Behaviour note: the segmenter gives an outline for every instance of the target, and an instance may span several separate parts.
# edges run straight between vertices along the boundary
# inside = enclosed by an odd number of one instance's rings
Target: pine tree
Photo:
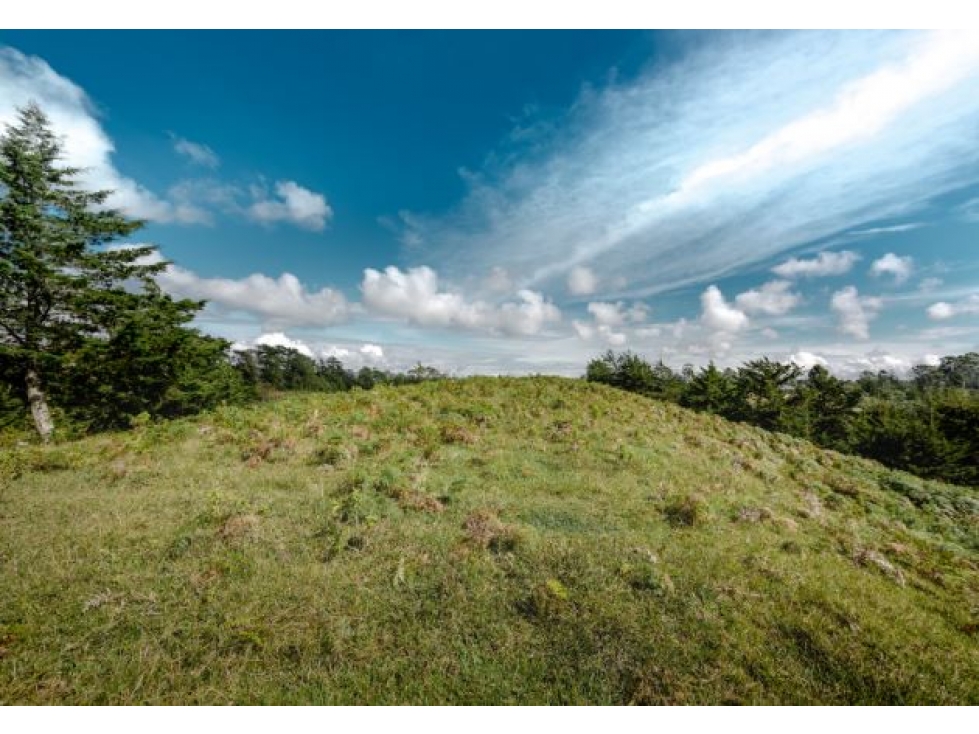
[[[105,335],[111,324],[138,305],[141,298],[161,296],[152,276],[166,268],[166,262],[149,260],[153,247],[104,248],[107,244],[138,229],[142,224],[104,206],[110,191],[86,191],[76,179],[81,170],[62,165],[63,149],[43,111],[33,102],[18,112],[18,120],[0,136],[0,352],[19,367],[35,427],[43,440],[48,442],[55,427],[46,395],[46,375],[59,370],[62,357],[91,337]],[[142,290],[133,287],[132,283],[142,283]]]

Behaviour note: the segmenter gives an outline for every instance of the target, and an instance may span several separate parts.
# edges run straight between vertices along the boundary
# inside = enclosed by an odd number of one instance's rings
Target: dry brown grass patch
[[[426,493],[414,490],[406,490],[399,493],[397,497],[398,504],[404,509],[409,510],[418,510],[433,513],[440,513],[445,510],[445,506],[442,501],[435,497]]]
[[[442,426],[440,433],[443,443],[452,444],[459,444],[470,445],[475,444],[478,440],[478,436],[473,432],[463,426],[450,424]]]
[[[254,534],[258,527],[260,522],[259,517],[253,514],[245,514],[243,515],[234,515],[228,518],[218,531],[218,536],[223,540],[233,540],[247,537]]]

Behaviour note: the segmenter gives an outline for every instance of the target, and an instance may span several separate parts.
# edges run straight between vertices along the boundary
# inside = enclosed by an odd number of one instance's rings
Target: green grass
[[[480,378],[334,395],[305,395],[48,447],[12,446],[0,450],[0,703],[784,703],[979,703],[979,502],[974,491],[924,481],[798,441],[583,382],[553,378]]]

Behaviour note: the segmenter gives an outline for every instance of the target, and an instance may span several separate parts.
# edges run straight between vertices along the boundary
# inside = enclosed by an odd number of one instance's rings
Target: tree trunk
[[[35,367],[31,366],[27,369],[26,380],[27,396],[35,426],[43,442],[49,443],[54,426],[42,387],[40,376]]]

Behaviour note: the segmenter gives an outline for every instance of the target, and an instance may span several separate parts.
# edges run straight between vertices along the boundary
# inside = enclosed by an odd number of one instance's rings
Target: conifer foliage
[[[102,406],[95,422],[111,423],[121,412],[151,412],[161,404],[161,393],[172,395],[188,365],[180,363],[174,345],[196,354],[204,344],[212,354],[226,344],[180,328],[204,305],[196,301],[175,301],[161,291],[153,277],[167,266],[151,246],[111,246],[113,242],[134,232],[144,224],[105,206],[111,191],[87,191],[78,180],[82,170],[63,165],[63,147],[44,112],[33,102],[19,111],[18,120],[0,135],[0,370],[9,394],[19,392],[29,410],[41,440],[49,441],[55,429],[51,392],[57,392],[64,409],[81,406],[89,411]],[[207,360],[206,372],[221,368],[223,360]],[[233,370],[225,363],[228,379],[234,379]],[[131,346],[120,355],[123,340]],[[115,362],[104,361],[113,354],[120,358]]]

